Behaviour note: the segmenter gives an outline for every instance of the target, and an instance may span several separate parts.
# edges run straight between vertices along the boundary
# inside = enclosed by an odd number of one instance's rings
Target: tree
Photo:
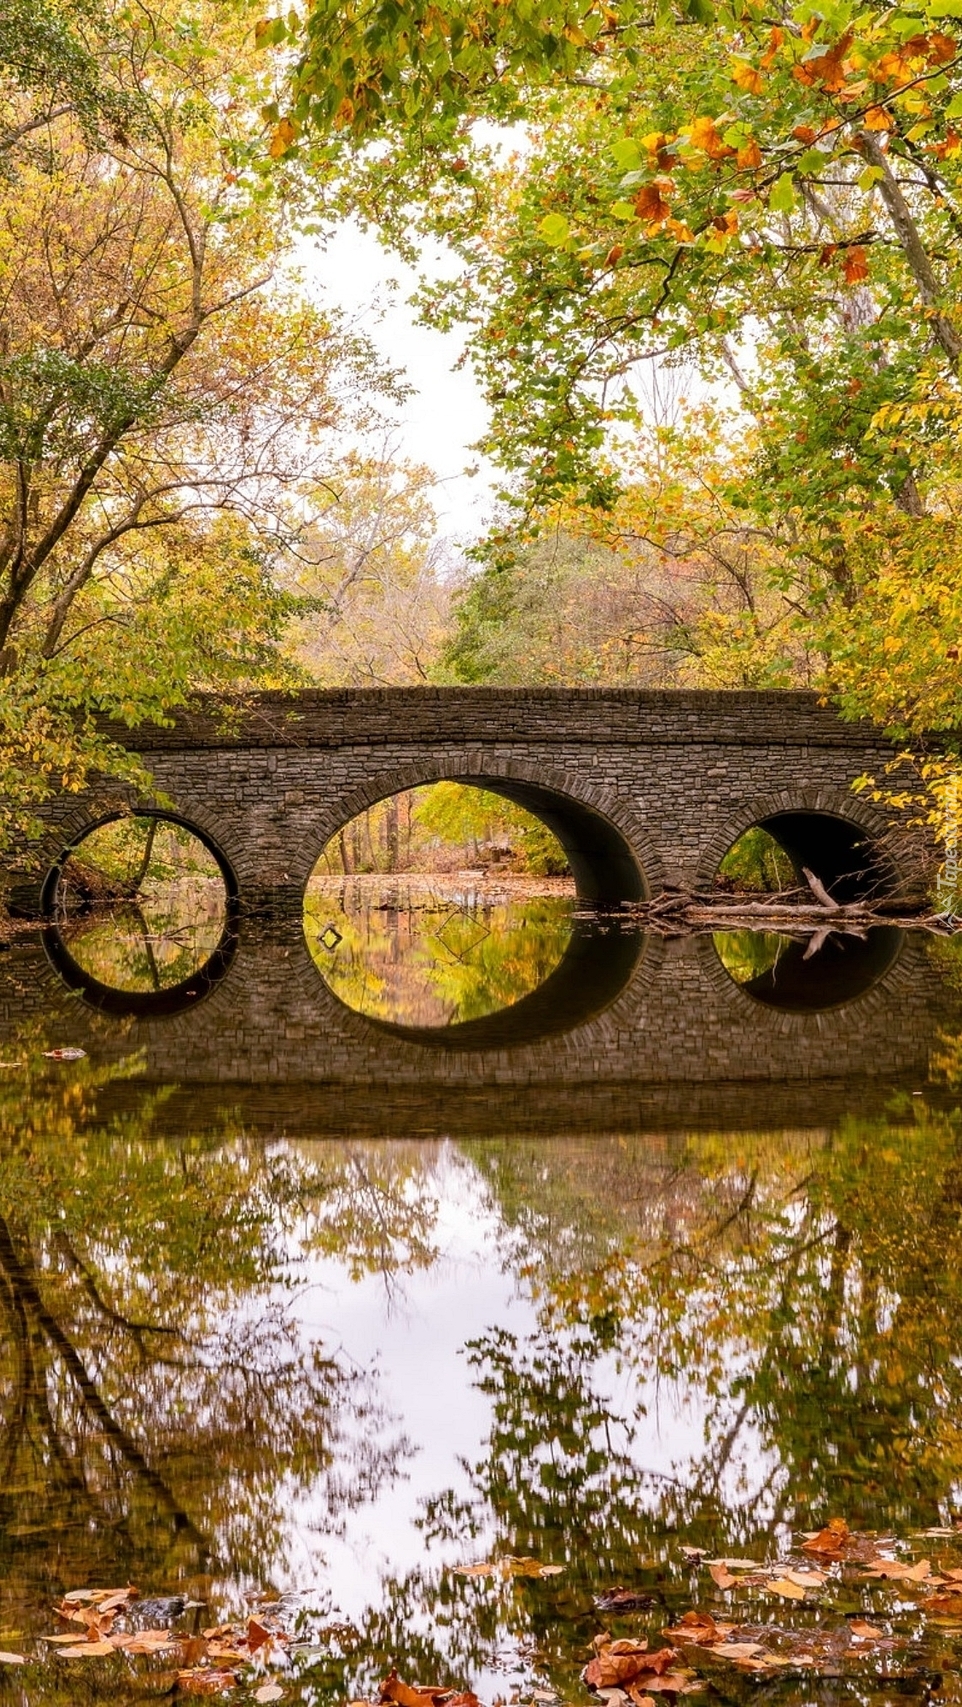
[[[355,163],[350,187],[392,241],[409,242],[414,204],[423,230],[445,237],[463,259],[461,277],[423,292],[424,310],[437,324],[462,324],[493,409],[489,448],[506,469],[517,514],[538,519],[559,500],[602,512],[617,502],[631,461],[622,454],[643,415],[632,372],[686,354],[710,383],[723,379],[738,390],[743,470],[725,494],[752,536],[767,532],[776,556],[774,592],[797,608],[803,631],[787,654],[822,653],[842,707],[918,737],[925,727],[956,729],[957,567],[949,546],[958,489],[959,237],[962,232],[962,62],[955,0],[894,5],[742,0],[701,13],[625,0],[552,11],[448,3],[406,15],[386,1],[360,17],[350,9],[330,34],[326,8],[312,8],[280,149],[310,155],[318,122],[371,142]],[[856,688],[838,636],[849,625],[854,653],[909,607],[922,614],[923,644],[888,656],[878,692]],[[476,119],[524,120],[526,144],[509,156],[510,143]],[[493,542],[502,563],[515,548],[512,539]],[[290,20],[272,31],[299,39]]]
[[[110,7],[110,35],[96,42],[98,87],[127,111],[124,127],[90,129],[70,102],[38,112],[35,94],[8,80],[3,102],[30,127],[10,150],[11,170],[0,186],[0,659],[2,702],[0,791],[25,804],[54,787],[82,788],[92,769],[130,777],[130,761],[98,735],[94,716],[104,712],[127,723],[162,717],[195,686],[223,687],[290,677],[277,646],[293,601],[276,589],[272,561],[310,517],[289,495],[331,472],[338,459],[337,431],[363,428],[379,383],[367,346],[303,297],[285,267],[291,185],[282,176],[266,186],[250,164],[263,123],[256,108],[270,86],[248,72],[241,55],[245,10],[199,2],[187,9],[159,0],[154,6]]]
[[[376,455],[354,453],[346,458],[337,478],[311,494],[312,518],[279,568],[285,585],[296,594],[303,614],[293,618],[284,648],[320,685],[416,685],[430,680],[446,627],[451,587],[457,571],[450,548],[438,535],[438,521],[431,494],[437,478],[429,468],[396,460],[387,441]]]

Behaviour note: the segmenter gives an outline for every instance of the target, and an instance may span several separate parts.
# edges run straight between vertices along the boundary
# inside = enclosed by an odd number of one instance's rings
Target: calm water
[[[956,945],[839,939],[817,950],[771,935],[652,946],[583,919],[562,895],[512,897],[463,884],[435,891],[314,894],[302,938],[256,954],[276,970],[260,985],[242,940],[187,1013],[137,1005],[201,974],[224,928],[209,912],[185,934],[174,910],[140,921],[82,914],[65,933],[72,973],[36,938],[12,943],[0,961],[0,1649],[1,1700],[22,1703],[137,1702],[221,1687],[227,1700],[374,1701],[393,1666],[405,1682],[476,1691],[482,1702],[591,1703],[580,1675],[602,1631],[677,1655],[628,1694],[741,1701],[759,1690],[780,1703],[962,1699],[962,1451],[962,1025]],[[527,1011],[567,964],[594,966],[593,955],[629,969],[588,1020],[451,1057],[442,1034]],[[179,1631],[181,1644],[65,1657],[43,1638],[85,1629],[53,1615],[64,1593],[132,1585],[147,1599],[106,1617],[105,1640],[138,1627]],[[745,1664],[669,1630],[695,1608],[731,1626]],[[350,1087],[322,1050],[340,1011],[368,1065]],[[826,1555],[801,1544],[834,1517],[858,1534]],[[288,1053],[258,1051],[269,991]],[[292,1033],[291,985],[324,1021]],[[274,1639],[245,1648],[251,1614]],[[189,968],[151,938],[189,945]],[[187,1639],[231,1622],[232,1634]]]

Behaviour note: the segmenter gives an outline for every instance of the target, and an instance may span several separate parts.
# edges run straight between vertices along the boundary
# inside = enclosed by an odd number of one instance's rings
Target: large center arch
[[[444,758],[406,766],[374,776],[343,795],[325,816],[304,877],[305,882],[321,849],[354,817],[394,794],[448,780],[497,794],[535,815],[554,833],[566,854],[579,898],[597,905],[615,905],[642,901],[661,886],[664,876],[661,861],[643,825],[627,804],[606,790],[543,768],[512,763],[500,766],[483,756],[450,754]]]

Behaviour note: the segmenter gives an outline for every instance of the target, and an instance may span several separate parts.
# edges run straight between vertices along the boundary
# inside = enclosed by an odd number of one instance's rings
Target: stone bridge
[[[697,888],[710,882],[723,855],[746,827],[762,823],[799,865],[806,864],[826,882],[918,886],[920,851],[852,784],[861,774],[881,774],[894,751],[871,726],[845,724],[812,693],[459,688],[264,692],[234,705],[210,699],[166,728],[110,731],[143,756],[172,812],[197,831],[217,855],[242,905],[298,906],[308,877],[328,839],[361,810],[400,790],[449,778],[481,785],[532,811],[555,832],[565,849],[580,893],[587,900],[618,903],[655,895],[667,885]],[[51,802],[45,872],[93,825],[134,803],[120,791]],[[39,900],[40,881],[33,892],[21,888],[17,899],[28,906]]]
[[[896,886],[918,881],[921,851],[851,784],[863,773],[880,773],[893,754],[874,730],[842,723],[811,694],[425,689],[254,696],[241,709],[207,703],[166,730],[137,731],[136,742],[173,811],[216,851],[239,904],[239,926],[226,946],[219,975],[172,1004],[67,988],[53,927],[11,940],[0,962],[0,1049],[27,1035],[82,1047],[99,1060],[137,1062],[131,1096],[158,1085],[183,1087],[169,1107],[184,1126],[228,1102],[257,1128],[317,1135],[325,1132],[618,1130],[814,1125],[926,1084],[929,1057],[946,1022],[944,990],[923,941],[886,929],[865,945],[839,938],[828,1003],[808,1000],[802,951],[779,962],[779,990],[733,983],[707,935],[671,941],[639,932],[629,911],[575,931],[565,958],[538,991],[497,1015],[425,1034],[365,1018],[339,1002],[311,958],[301,921],[302,892],[325,842],[360,810],[399,790],[449,777],[491,788],[537,813],[561,837],[583,896],[615,903],[710,881],[722,856],[747,826],[765,823],[794,858],[839,885],[861,873]],[[107,792],[50,803],[46,870],[92,825],[136,802]]]

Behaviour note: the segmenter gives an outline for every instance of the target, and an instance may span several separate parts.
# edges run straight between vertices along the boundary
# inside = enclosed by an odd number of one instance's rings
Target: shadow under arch
[[[822,810],[797,809],[778,811],[758,820],[758,826],[774,839],[790,859],[800,883],[804,883],[804,868],[808,868],[840,903],[888,895],[896,887],[896,875],[879,842],[864,826],[839,813]]]
[[[117,1017],[161,1017],[179,1014],[201,1002],[228,972],[236,954],[239,937],[240,900],[238,880],[232,866],[213,838],[194,821],[176,812],[140,806],[133,812],[114,811],[86,825],[62,850],[48,872],[41,891],[41,908],[45,923],[41,939],[49,963],[67,987],[77,992],[88,1006]],[[127,817],[152,818],[179,826],[194,836],[214,859],[225,887],[225,919],[221,936],[210,957],[188,977],[160,991],[126,991],[106,984],[87,971],[71,953],[56,921],[59,884],[68,859],[96,829]]]
[[[831,1012],[855,1002],[880,982],[899,958],[905,942],[904,930],[891,926],[880,926],[869,930],[864,938],[832,931],[813,955],[806,940],[792,939],[770,967],[745,980],[737,978],[727,965],[718,932],[712,939],[716,954],[737,989],[761,1005],[784,1012],[798,1014]]]

